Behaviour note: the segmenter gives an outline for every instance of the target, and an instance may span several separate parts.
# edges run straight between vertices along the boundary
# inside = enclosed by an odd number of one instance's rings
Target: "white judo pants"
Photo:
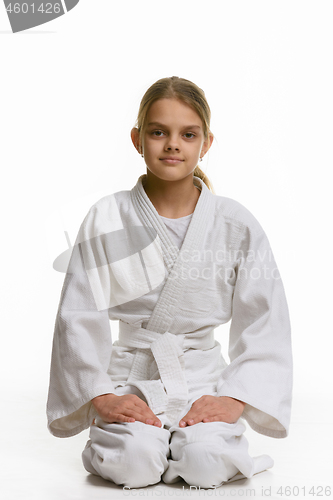
[[[166,483],[173,483],[181,479],[185,480],[189,485],[204,488],[212,488],[217,487],[230,480],[240,479],[244,477],[251,477],[255,474],[273,466],[273,460],[268,455],[252,458],[248,453],[248,443],[243,433],[246,427],[241,421],[231,424],[222,422],[200,423],[182,428],[175,426],[159,428],[139,422],[107,424],[97,416],[96,423],[90,427],[90,438],[82,454],[82,458],[85,469],[92,474],[98,475],[119,485],[135,488],[156,484],[162,480]],[[162,414],[159,419],[163,422]]]

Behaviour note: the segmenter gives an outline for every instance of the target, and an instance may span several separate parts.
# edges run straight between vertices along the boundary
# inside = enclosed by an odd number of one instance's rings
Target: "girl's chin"
[[[147,164],[147,173],[149,176],[149,173],[158,178],[162,180],[180,180],[192,174],[195,168],[185,171],[179,166],[163,166],[163,168],[155,169],[157,168],[150,168]]]
[[[154,177],[164,181],[180,181],[192,173],[185,175],[181,175],[176,173],[172,174],[159,174],[153,173]]]

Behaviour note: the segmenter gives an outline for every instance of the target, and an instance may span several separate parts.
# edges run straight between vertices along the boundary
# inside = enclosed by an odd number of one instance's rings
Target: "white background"
[[[73,243],[79,225],[91,204],[105,194],[132,188],[145,169],[143,161],[131,144],[130,131],[135,122],[140,100],[146,89],[159,78],[175,75],[192,80],[204,90],[212,111],[211,128],[215,136],[214,144],[201,166],[212,182],[217,194],[233,198],[245,205],[258,219],[268,235],[285,287],[292,322],[295,371],[294,389],[296,418],[314,418],[317,423],[330,424],[332,366],[332,220],[332,88],[333,6],[331,1],[176,1],[158,2],[149,0],[118,2],[107,0],[82,0],[71,12],[49,23],[24,32],[12,34],[4,7],[0,5],[0,38],[1,68],[0,91],[1,236],[1,305],[2,347],[0,353],[0,379],[5,418],[25,419],[27,397],[31,396],[40,410],[40,425],[46,425],[45,409],[54,323],[64,275],[52,269],[53,260],[67,248],[65,229]],[[220,328],[221,343],[226,346],[228,328]]]

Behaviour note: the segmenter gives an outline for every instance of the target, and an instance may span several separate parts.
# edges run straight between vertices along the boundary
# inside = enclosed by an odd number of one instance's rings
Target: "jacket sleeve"
[[[111,356],[112,344],[108,309],[98,310],[86,271],[85,253],[89,252],[90,241],[89,226],[93,225],[94,211],[90,210],[81,226],[74,246],[62,289],[58,311],[55,324],[50,373],[50,381],[47,406],[48,428],[51,433],[58,437],[68,437],[77,434],[91,425],[93,418],[97,415],[90,400],[98,395],[114,392],[114,386],[107,372]]]
[[[240,236],[235,269],[236,277],[232,305],[232,317],[229,338],[229,353],[230,363],[223,373],[223,378],[218,389],[218,396],[228,396],[246,402],[243,416],[256,432],[272,437],[280,438],[287,437],[290,419],[292,388],[292,355],[289,313],[283,285],[267,237],[258,223],[254,228],[244,227]]]

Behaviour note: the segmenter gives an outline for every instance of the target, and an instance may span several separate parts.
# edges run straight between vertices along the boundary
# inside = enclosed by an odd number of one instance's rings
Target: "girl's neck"
[[[193,185],[193,173],[185,178],[178,181],[164,181],[153,175],[148,175],[151,174],[147,168],[147,174],[143,186],[147,195],[157,211],[160,215],[169,218],[179,218],[193,213],[201,191]]]

